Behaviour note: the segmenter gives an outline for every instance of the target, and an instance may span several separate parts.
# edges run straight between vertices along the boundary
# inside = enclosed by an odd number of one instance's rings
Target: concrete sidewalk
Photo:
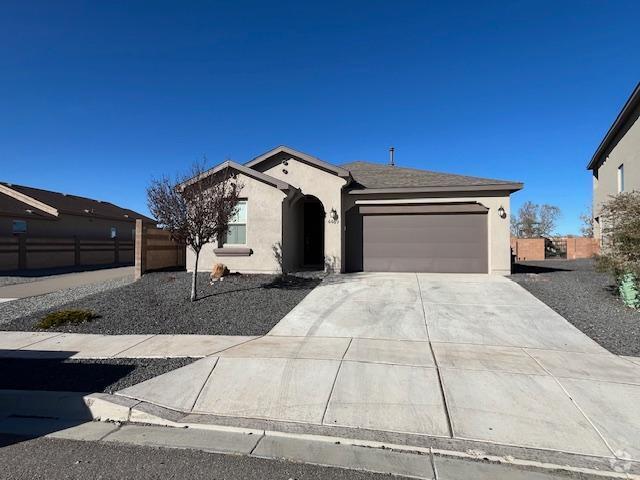
[[[309,431],[349,429],[391,433],[413,439],[422,436],[461,439],[601,457],[640,459],[640,365],[609,353],[509,279],[484,276],[374,275],[340,276],[336,281],[324,283],[310,294],[265,337],[259,338],[124,390],[118,394],[172,410],[184,416],[262,420],[281,425],[300,424]]]
[[[201,335],[106,335],[51,332],[26,332],[0,331],[0,358],[26,358],[37,359],[66,358],[89,359],[124,358],[172,358],[183,357],[200,358],[217,353],[234,346],[253,340],[258,337]]]
[[[41,295],[65,289],[128,277],[133,278],[134,272],[134,267],[120,267],[113,268],[63,274],[37,281],[33,281],[0,287],[0,302]]]
[[[207,356],[201,360],[118,392],[120,399],[131,402],[127,418],[147,423],[226,425],[338,437],[425,446],[437,442],[478,442],[485,446],[497,445],[564,453],[620,461],[640,462],[640,363],[610,354],[529,293],[508,279],[487,276],[383,275],[365,274],[339,277],[316,288],[265,337],[134,336],[108,336],[17,332],[0,332],[0,346],[4,355],[43,358],[52,355],[88,357]]]
[[[85,478],[108,476],[117,471],[122,475],[135,471],[137,478],[175,478],[167,470],[167,463],[181,472],[181,478],[223,478],[227,479],[274,478],[388,479],[388,473],[399,479],[476,480],[556,480],[578,478],[634,478],[622,472],[576,469],[565,466],[561,469],[537,462],[518,462],[502,457],[490,458],[490,462],[476,455],[432,449],[421,451],[386,450],[380,446],[363,446],[312,438],[261,431],[185,428],[178,428],[95,422],[82,423],[45,419],[8,418],[0,421],[0,442],[5,439],[5,459],[30,464],[30,471],[43,477],[58,478],[72,463],[74,476]],[[341,468],[317,471],[310,464]],[[19,446],[11,446],[17,436],[20,440]],[[145,469],[137,472],[136,466],[143,464]],[[26,440],[43,436],[46,440]],[[278,462],[264,462],[264,458]],[[240,463],[244,468],[233,467]]]

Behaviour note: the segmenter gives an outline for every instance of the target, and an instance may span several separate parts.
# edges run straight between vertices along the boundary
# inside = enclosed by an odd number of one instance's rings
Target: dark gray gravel
[[[199,451],[125,445],[107,442],[93,442],[43,438],[28,440],[16,436],[0,434],[0,477],[9,479],[50,480],[66,479],[83,480],[119,480],[123,479],[148,480],[315,480],[401,480],[407,477],[378,474],[245,456],[214,454]]]
[[[322,281],[317,278],[281,277],[274,275],[233,275],[225,277],[224,281],[209,285],[208,280],[209,275],[205,273],[199,275],[199,301],[189,302],[191,273],[183,272],[159,272],[146,275],[140,280],[125,286],[85,297],[51,309],[22,317],[0,325],[1,330],[36,330],[35,324],[46,312],[70,308],[90,309],[101,317],[85,324],[58,327],[52,330],[66,332],[112,334],[201,334],[224,335],[264,335],[286,314]]]
[[[0,304],[0,329],[4,328],[4,324],[25,316],[37,316],[37,318],[42,318],[40,312],[58,309],[71,302],[77,301],[83,297],[126,285],[133,281],[133,277],[122,277],[124,278],[115,279],[56,291],[43,295],[18,299]]]
[[[6,389],[17,390],[33,390],[112,393],[191,363],[196,360],[192,358],[152,359],[129,359],[125,358],[80,360],[68,359],[57,360],[27,359],[8,359],[0,359],[0,390]]]
[[[640,312],[625,307],[617,296],[613,280],[609,275],[595,272],[593,260],[549,260],[534,262],[521,262],[516,265],[515,273],[510,278],[518,283],[565,318],[588,336],[613,353],[620,355],[640,356]]]

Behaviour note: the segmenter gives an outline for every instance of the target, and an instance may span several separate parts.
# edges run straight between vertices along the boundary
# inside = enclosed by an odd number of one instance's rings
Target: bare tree
[[[191,301],[197,300],[197,273],[199,256],[204,245],[216,241],[221,244],[228,229],[229,222],[237,212],[239,197],[242,186],[235,177],[231,169],[227,168],[210,175],[202,162],[193,165],[189,173],[173,182],[166,177],[152,181],[147,190],[147,199],[149,210],[158,221],[161,227],[171,232],[173,238],[184,243],[195,252],[195,260],[191,285]]]
[[[580,214],[579,218],[582,224],[580,228],[580,232],[583,237],[593,237],[594,233],[593,224],[593,211],[590,205],[585,211]]]
[[[511,229],[512,233],[519,237],[528,238],[547,237],[552,236],[555,230],[557,221],[561,214],[560,209],[556,206],[545,204],[539,205],[527,200],[520,208],[517,215],[511,218]]]

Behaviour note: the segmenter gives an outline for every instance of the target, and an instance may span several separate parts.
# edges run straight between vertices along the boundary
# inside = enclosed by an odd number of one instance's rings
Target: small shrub
[[[621,278],[619,289],[620,296],[625,305],[632,308],[638,308],[640,305],[640,294],[638,290],[638,286],[636,276],[630,273],[625,273]]]
[[[75,309],[77,310],[64,310],[50,313],[41,319],[36,326],[41,329],[47,329],[58,326],[68,324],[78,324],[90,321],[98,317],[99,316],[89,310]]]
[[[639,288],[638,279],[640,279],[640,192],[623,192],[612,197],[602,205],[600,217],[602,228],[602,254],[597,260],[597,267],[599,271],[607,271],[615,277],[621,298],[627,306],[638,307],[637,293]]]

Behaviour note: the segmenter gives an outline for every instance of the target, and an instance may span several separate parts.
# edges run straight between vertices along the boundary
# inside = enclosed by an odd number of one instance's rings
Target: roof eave
[[[512,193],[520,190],[524,187],[524,183],[509,183],[507,184],[467,185],[451,186],[410,187],[374,188],[355,189],[347,192],[352,195],[383,194],[412,193],[447,193],[480,191],[484,192],[491,191],[506,191]]]
[[[110,220],[128,222],[134,222],[138,219],[140,219],[147,223],[152,223],[156,224],[158,222],[156,220],[142,215],[128,215],[126,218],[124,215],[120,216],[96,213],[82,211],[63,209],[58,213],[75,216],[93,218],[105,220]]]
[[[284,145],[281,145],[271,150],[256,157],[245,164],[246,167],[251,168],[266,160],[271,157],[280,153],[286,153],[292,156],[297,157],[312,165],[336,175],[342,178],[348,179],[352,176],[349,171],[345,169],[319,159],[319,158],[313,156]]]
[[[247,176],[263,182],[276,188],[283,191],[289,191],[292,187],[287,183],[274,177],[273,177],[232,161],[226,161],[204,172],[199,177],[194,177],[178,185],[178,187],[182,189],[186,186],[197,182],[211,175],[213,175],[227,168],[237,171]]]
[[[618,133],[628,120],[636,108],[640,106],[640,82],[639,82],[630,96],[625,103],[620,112],[602,140],[587,166],[587,170],[592,170],[598,167],[601,162],[602,157],[604,153],[608,148]]]

